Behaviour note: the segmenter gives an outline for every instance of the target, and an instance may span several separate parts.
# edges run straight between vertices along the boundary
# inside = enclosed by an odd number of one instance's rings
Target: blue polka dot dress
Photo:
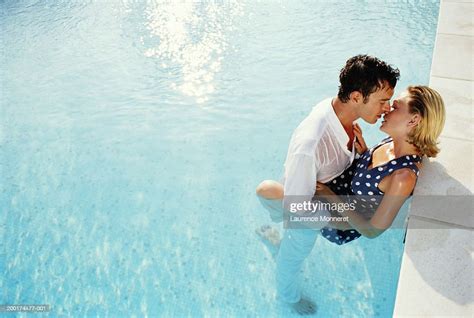
[[[379,144],[363,153],[359,159],[354,161],[352,165],[339,176],[326,184],[338,195],[345,196],[355,204],[356,211],[373,215],[381,201],[384,194],[378,187],[381,180],[395,171],[404,168],[410,168],[418,178],[419,170],[415,163],[422,162],[422,157],[415,155],[410,155],[399,157],[379,166],[368,169],[372,162],[372,155],[375,150],[381,146],[392,141],[391,137],[382,140]],[[358,238],[362,235],[354,229],[344,230],[340,230],[327,227],[320,230],[323,237],[334,243],[340,245],[345,244]]]

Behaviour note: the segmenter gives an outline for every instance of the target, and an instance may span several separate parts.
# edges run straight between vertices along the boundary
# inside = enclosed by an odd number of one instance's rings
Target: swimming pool
[[[291,133],[319,99],[336,94],[338,72],[347,58],[358,53],[373,54],[397,66],[402,71],[396,94],[409,84],[427,84],[437,22],[439,1],[416,1],[273,2],[187,1],[163,2],[111,1],[4,1],[0,3],[1,52],[0,81],[1,224],[0,285],[0,304],[50,304],[52,315],[119,316],[294,316],[288,308],[275,300],[275,263],[253,230],[270,220],[254,195],[255,186],[263,179],[280,177]],[[391,230],[375,240],[361,239],[342,247],[319,238],[305,265],[303,291],[317,302],[320,317],[386,317],[392,314],[403,246],[403,230]],[[368,144],[373,144],[383,137],[376,127],[363,126]]]

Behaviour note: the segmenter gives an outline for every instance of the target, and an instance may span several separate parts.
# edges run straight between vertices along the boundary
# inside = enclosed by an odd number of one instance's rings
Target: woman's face
[[[408,91],[404,91],[398,98],[394,100],[390,111],[386,113],[382,122],[380,129],[389,135],[393,137],[400,136],[407,136],[413,127],[416,126],[418,115],[416,115],[409,113],[409,109],[408,102],[410,97]]]

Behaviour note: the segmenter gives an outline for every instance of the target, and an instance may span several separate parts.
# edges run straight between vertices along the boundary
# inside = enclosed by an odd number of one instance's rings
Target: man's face
[[[384,83],[384,86],[373,93],[369,95],[367,102],[363,102],[359,105],[358,110],[359,117],[368,123],[375,124],[379,118],[380,119],[383,114],[390,111],[390,100],[394,93],[394,89],[389,86],[388,83]]]

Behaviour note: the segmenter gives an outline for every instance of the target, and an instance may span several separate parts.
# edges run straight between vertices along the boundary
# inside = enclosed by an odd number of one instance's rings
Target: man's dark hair
[[[349,100],[351,92],[356,91],[361,92],[364,98],[364,103],[367,102],[369,95],[379,89],[384,87],[386,80],[391,88],[395,88],[397,81],[400,76],[399,70],[378,59],[378,58],[366,55],[358,55],[347,60],[346,65],[341,70],[339,78],[340,78],[340,83],[338,97],[342,102],[346,102]]]

